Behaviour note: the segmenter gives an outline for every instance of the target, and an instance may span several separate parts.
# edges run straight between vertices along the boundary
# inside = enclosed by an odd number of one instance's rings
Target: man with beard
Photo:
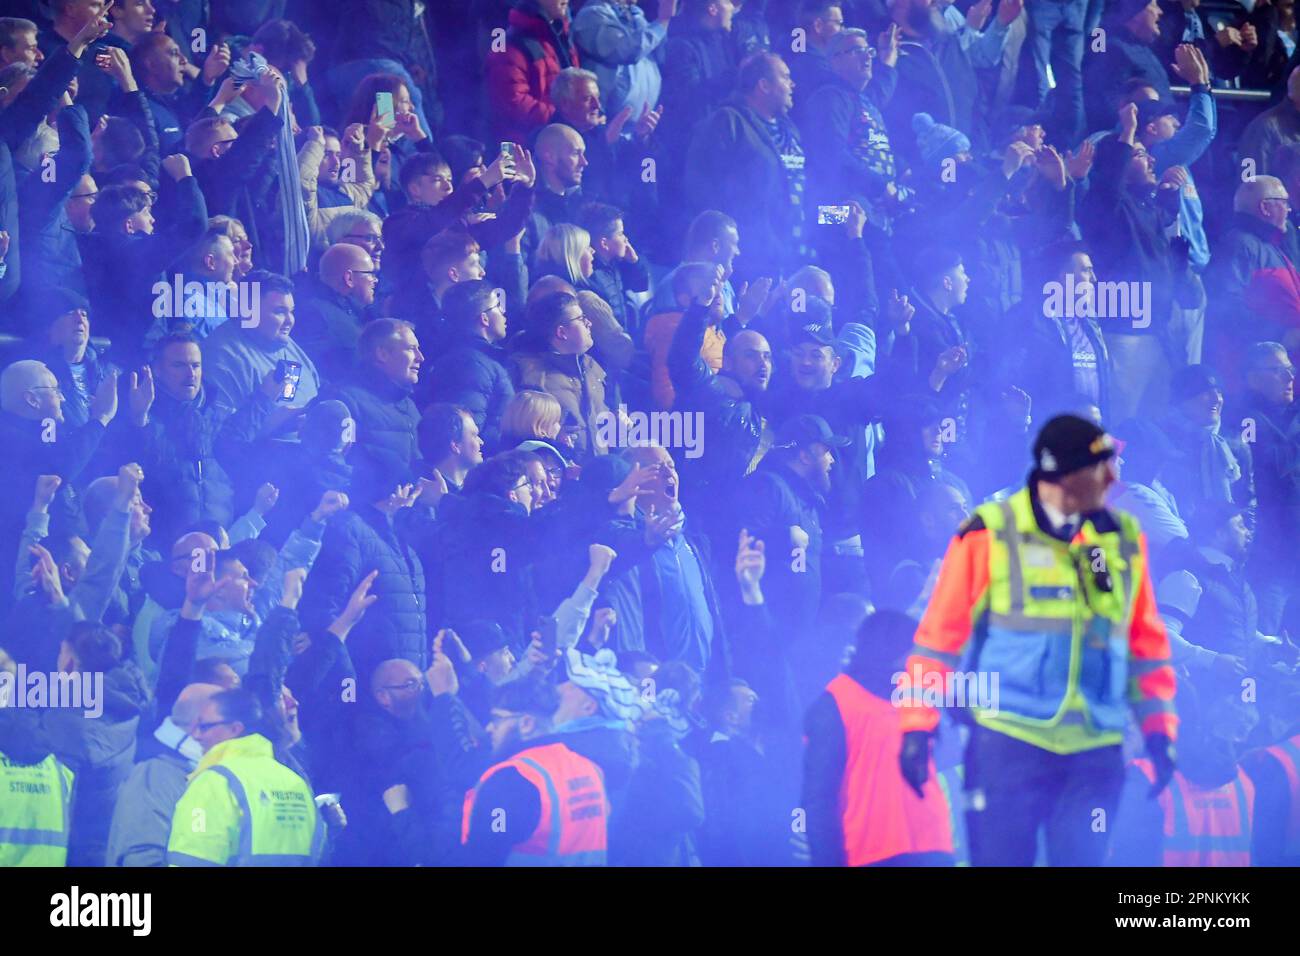
[[[779,631],[793,635],[804,634],[814,619],[821,602],[823,555],[823,518],[837,449],[849,446],[849,439],[835,435],[823,417],[806,414],[793,417],[780,426],[772,450],[756,471],[740,484],[736,512],[738,526],[763,542],[773,557],[764,587]]]
[[[903,35],[897,67],[897,92],[885,112],[889,125],[894,130],[909,130],[914,113],[927,113],[941,124],[955,128],[969,137],[976,152],[984,152],[990,144],[986,118],[978,109],[979,82],[969,50],[964,48],[958,34],[948,31],[936,0],[896,0],[890,13]],[[1000,33],[1004,39],[1009,25],[1021,12],[1023,0],[1004,0],[999,6],[995,21],[987,29]],[[913,162],[918,158],[915,145],[904,135],[897,144]]]
[[[494,703],[488,727],[494,754],[502,760],[487,769],[465,800],[462,836],[465,862],[483,866],[598,866],[606,863],[608,803],[602,771],[594,762],[577,754],[552,734],[554,717],[562,704],[552,685],[531,679],[504,685]],[[501,818],[510,822],[506,829],[496,823]]]

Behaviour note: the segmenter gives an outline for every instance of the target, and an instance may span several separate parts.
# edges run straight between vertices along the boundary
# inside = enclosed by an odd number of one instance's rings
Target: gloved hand
[[[903,744],[900,756],[900,769],[903,777],[912,787],[919,797],[924,797],[923,787],[928,778],[928,767],[930,756],[930,733],[925,731],[911,731],[903,734]]]
[[[1147,753],[1151,761],[1156,778],[1148,795],[1149,799],[1153,799],[1168,786],[1175,770],[1175,752],[1173,743],[1165,734],[1155,733],[1145,737]]]

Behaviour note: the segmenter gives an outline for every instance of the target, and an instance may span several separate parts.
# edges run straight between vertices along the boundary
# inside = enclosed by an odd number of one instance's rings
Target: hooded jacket
[[[42,712],[39,732],[56,756],[76,774],[77,786],[69,847],[69,866],[104,866],[110,823],[120,788],[133,767],[138,722],[149,706],[150,696],[143,674],[133,663],[127,662],[103,674],[103,713],[93,717],[76,708],[52,708]]]

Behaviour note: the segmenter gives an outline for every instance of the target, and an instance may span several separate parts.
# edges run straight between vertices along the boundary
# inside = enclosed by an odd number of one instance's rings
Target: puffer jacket
[[[385,660],[403,658],[424,669],[429,665],[429,641],[423,564],[415,551],[398,534],[391,518],[369,505],[358,504],[333,519],[325,535],[320,556],[306,584],[300,612],[304,629],[311,631],[325,630],[341,612],[356,585],[373,570],[380,571],[369,592],[378,598],[349,636],[348,648],[358,672],[365,680],[375,665]]]
[[[575,445],[575,456],[580,459],[606,454],[607,449],[600,439],[602,419],[609,413],[605,397],[606,371],[588,354],[578,356],[544,352],[518,352],[512,358],[516,385],[521,388],[541,389],[554,396],[567,416],[585,426]]]
[[[358,367],[353,374],[339,384],[325,387],[319,397],[342,401],[348,408],[356,425],[356,444],[350,454],[353,467],[359,467],[367,458],[386,474],[412,472],[419,457],[418,442],[419,411],[413,399],[411,389],[393,384],[375,370]]]
[[[138,722],[149,706],[150,696],[144,676],[133,663],[128,662],[103,674],[102,714],[88,716],[86,711],[76,708],[51,708],[41,714],[40,735],[56,756],[76,773],[76,787],[68,861],[69,866],[104,866],[110,824],[119,789],[133,768]]]
[[[488,100],[493,124],[493,138],[520,143],[527,142],[532,132],[550,122],[556,109],[548,96],[552,83],[563,68],[580,66],[577,50],[570,40],[567,20],[553,25],[541,15],[534,0],[523,0],[508,16],[507,44],[504,51],[488,53],[486,68]]]
[[[514,388],[504,362],[505,356],[501,349],[478,337],[466,335],[448,337],[444,354],[438,359],[433,368],[431,397],[434,401],[454,404],[462,407],[470,413],[489,445],[495,441],[505,406],[514,395]]]

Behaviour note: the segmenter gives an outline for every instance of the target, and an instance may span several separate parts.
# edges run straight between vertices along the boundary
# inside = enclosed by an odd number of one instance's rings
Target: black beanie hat
[[[1092,422],[1074,415],[1060,415],[1049,420],[1040,431],[1033,446],[1034,463],[1034,477],[1040,480],[1055,481],[1069,474],[1115,456],[1115,442],[1105,431]]]

